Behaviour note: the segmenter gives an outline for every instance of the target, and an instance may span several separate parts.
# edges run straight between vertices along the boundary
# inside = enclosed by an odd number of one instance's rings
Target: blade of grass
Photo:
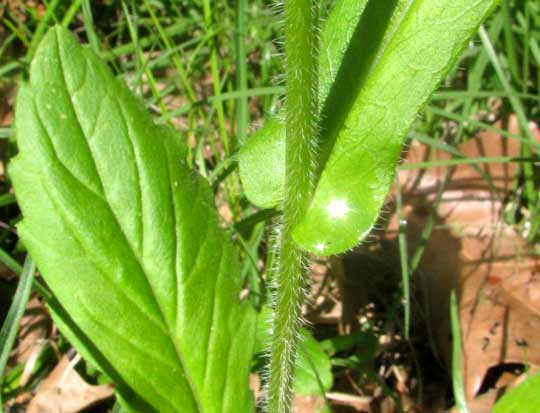
[[[128,413],[122,406],[118,400],[117,400],[114,405],[111,413]]]
[[[526,3],[525,8],[524,25],[523,29],[524,29],[523,39],[521,43],[526,46],[523,49],[523,55],[521,75],[522,79],[522,91],[527,93],[529,83],[530,57],[530,51],[528,47],[529,42],[530,24],[530,8]]]
[[[452,339],[452,380],[454,397],[459,413],[468,413],[468,409],[466,403],[461,365],[462,348],[459,315],[456,295],[453,289],[451,293],[450,312]]]
[[[535,148],[538,151],[540,151],[540,145],[536,141],[532,140],[528,137],[525,137],[519,134],[510,133],[506,130],[499,128],[488,123],[465,117],[463,115],[454,113],[441,108],[436,107],[432,105],[430,105],[426,107],[427,112],[428,111],[443,117],[454,120],[460,122],[468,122],[472,125],[480,128],[495,132],[504,137],[517,140],[528,144]]]
[[[88,39],[88,40],[93,51],[99,55],[101,50],[99,38],[95,31],[95,29],[91,7],[91,4],[89,0],[82,0],[82,4],[83,20],[84,25]]]
[[[532,228],[529,234],[529,242],[535,238],[540,227],[540,217],[537,212],[538,208],[538,198],[534,182],[534,173],[532,164],[528,163],[522,164],[525,181],[525,189],[529,205],[529,209],[533,218],[531,222]],[[530,144],[535,141],[531,130],[529,124],[525,109],[520,99],[512,96],[508,98],[517,117],[520,128],[520,132],[527,138],[528,142],[524,142],[521,146],[521,155],[526,158],[531,157],[531,149]],[[505,91],[510,94],[515,93],[514,89],[508,80],[500,62],[494,47],[484,27],[480,28],[480,38],[494,68],[497,76]]]
[[[9,310],[4,323],[0,332],[0,387],[3,379],[3,373],[16,338],[22,316],[26,307],[32,288],[32,284],[34,279],[35,265],[30,256],[27,256],[12,303]],[[0,393],[0,413],[2,412],[1,391]]]
[[[489,64],[489,58],[484,49],[481,48],[471,68],[468,72],[467,81],[467,93],[473,93],[479,91],[482,86],[484,75]],[[503,28],[503,16],[499,11],[491,22],[488,35],[492,39],[498,39]],[[471,117],[471,111],[473,103],[472,99],[468,99],[465,103],[462,113],[464,116]],[[460,126],[465,123],[461,123]]]
[[[158,88],[154,75],[147,65],[147,60],[141,48],[137,47],[138,43],[138,30],[136,25],[124,1],[122,1],[122,7],[128,26],[129,33],[132,41],[136,45],[135,50],[136,55],[140,68],[140,73],[145,73],[153,96],[154,96],[162,114],[167,114],[168,109],[164,103],[163,98]],[[142,89],[142,81],[141,83],[141,91]]]
[[[62,26],[67,28],[71,23],[79,9],[81,5],[82,0],[74,0],[67,11],[66,12],[63,17],[61,23]]]
[[[482,99],[496,97],[504,97],[502,98],[516,97],[521,99],[526,100],[540,101],[540,97],[527,93],[506,93],[508,92],[493,90],[495,91],[471,91],[468,90],[464,91],[442,91],[435,93],[432,97],[433,101],[441,100],[454,99]]]
[[[9,269],[17,274],[20,274],[23,268],[17,261],[2,248],[0,248],[0,262],[1,262]]]
[[[410,274],[408,262],[408,255],[406,231],[406,221],[403,216],[402,197],[398,174],[396,174],[395,185],[395,194],[397,214],[399,225],[398,241],[399,245],[400,261],[402,280],[403,309],[404,311],[404,335],[406,340],[409,340],[410,322]]]
[[[22,66],[20,62],[18,61],[11,61],[0,67],[0,78],[4,77],[4,76],[13,71],[21,67]]]
[[[167,54],[170,54],[172,62],[180,78],[181,86],[188,99],[189,105],[196,107],[192,104],[197,101],[197,96],[193,85],[188,75],[178,51],[183,49],[183,46],[178,47],[173,47],[173,43],[166,31],[161,24],[148,0],[144,0],[144,3],[151,17],[152,21],[158,32],[161,40],[167,50]],[[190,110],[185,113],[188,115],[188,131],[193,131],[196,127],[197,121],[195,117],[195,111]],[[217,33],[212,30],[204,36],[203,40],[197,39],[197,42],[202,44],[214,37]],[[197,113],[198,119],[203,119],[205,116],[204,112],[198,107]],[[190,151],[188,155],[188,162],[191,167],[193,165],[192,152]],[[190,132],[191,136],[185,136],[188,141],[192,138],[196,140],[195,136]],[[171,115],[170,118],[174,117],[176,115]],[[151,66],[149,63],[149,69]]]
[[[419,245],[412,256],[409,265],[410,271],[414,273],[417,269],[423,256],[426,246],[430,238],[435,225],[439,206],[442,200],[442,197],[447,186],[450,183],[453,170],[449,168],[446,172],[443,180],[438,187],[437,191],[430,214],[422,230]]]
[[[237,232],[237,238],[245,254],[241,270],[241,276],[243,280],[247,280],[247,284],[249,288],[249,296],[251,303],[259,312],[264,302],[264,295],[265,287],[263,278],[257,266],[258,249],[263,237],[265,228],[264,224],[262,223],[255,227],[248,241],[245,241],[241,234]]]
[[[265,221],[270,221],[274,218],[278,216],[280,212],[275,209],[263,209],[252,214],[248,216],[242,220],[234,224],[234,230],[241,233],[251,231],[254,226],[258,223]]]
[[[237,169],[238,165],[234,157],[229,157],[219,162],[216,166],[207,177],[208,180],[212,185],[215,193],[218,189],[220,184],[233,172]]]
[[[16,199],[14,194],[8,193],[0,195],[0,207],[11,205],[16,203]]]
[[[14,136],[15,134],[15,133],[14,129],[10,128],[0,128],[0,139],[8,139]]]
[[[23,268],[13,257],[7,253],[4,249],[0,248],[0,260],[5,266],[18,275],[22,274]],[[37,292],[46,299],[50,298],[50,294],[49,290],[38,281],[35,278],[33,281],[33,286],[36,291]]]
[[[106,60],[110,60],[134,53],[139,47],[143,49],[151,46],[157,42],[159,38],[159,34],[153,33],[147,36],[140,38],[137,45],[132,42],[128,42],[101,53],[102,58]],[[164,29],[164,33],[169,36],[176,35],[183,35],[189,30],[189,20],[181,18],[170,26]]]
[[[172,61],[179,75],[188,98],[191,103],[197,100],[196,95],[177,50],[173,47],[173,43],[170,38],[166,30],[164,30],[151,5],[149,0],[144,0],[144,4],[150,15],[153,23],[156,28],[160,39],[169,53],[170,51]]]
[[[529,45],[530,51],[532,55],[535,60],[537,66],[540,66],[540,48],[538,40],[532,37],[529,41]],[[540,71],[539,73],[539,78],[540,76]]]
[[[247,4],[246,0],[236,0],[236,34],[235,38],[236,42],[236,89],[240,92],[245,92],[248,86],[247,81],[247,68],[245,43],[246,39],[246,10]],[[246,137],[246,133],[249,122],[248,101],[247,95],[243,93],[237,102],[236,111],[236,128],[237,132],[236,141],[236,148],[240,147],[244,144]]]
[[[416,132],[412,134],[411,133],[411,137],[420,142],[430,146],[435,149],[439,149],[448,153],[455,157],[462,159],[465,159],[466,157],[463,153],[453,146],[443,141],[435,139],[427,135]],[[492,195],[494,199],[499,199],[500,197],[495,186],[491,177],[485,170],[476,164],[472,164],[472,166],[479,175],[485,180],[489,187],[491,191]],[[459,142],[459,136],[456,136],[455,142]]]
[[[1,58],[8,48],[9,46],[13,44],[13,43],[17,38],[15,34],[12,33],[8,35],[7,38],[3,39],[3,43],[0,46],[0,58]]]
[[[181,116],[190,112],[193,108],[208,104],[214,104],[218,102],[222,102],[228,100],[246,98],[258,96],[270,96],[283,94],[284,88],[279,86],[275,86],[273,87],[265,87],[249,89],[242,91],[232,91],[215,96],[211,96],[203,99],[198,100],[191,104],[189,104],[177,109],[169,111],[169,113],[158,118],[158,122],[162,122],[177,116]]]
[[[23,43],[26,48],[30,47],[30,42],[27,37],[25,33],[17,28],[10,20],[3,17],[2,16],[2,21],[7,28]]]
[[[514,37],[512,25],[512,21],[509,9],[509,1],[501,1],[501,14],[503,21],[504,47],[506,60],[513,80],[519,83],[520,79],[519,74],[520,73],[518,59],[517,45]]]
[[[195,46],[195,50],[202,44],[208,42],[211,38],[215,37],[220,33],[217,31],[210,31],[203,36],[195,38],[191,38],[169,49],[161,50],[159,55],[148,60],[148,67],[152,69],[163,69],[170,68],[171,60],[174,65],[175,55],[181,53],[187,55],[187,49]],[[182,95],[187,95],[189,102],[191,100],[189,93],[184,90],[188,87],[193,91],[193,87],[188,79],[186,79],[186,83],[178,82],[176,77],[172,75],[170,82],[175,84],[180,90]],[[122,68],[129,69],[135,66],[132,62],[126,62]],[[193,99],[195,100],[198,98],[194,95]],[[182,64],[181,60],[178,64]],[[189,52],[193,53],[195,52],[191,51]]]
[[[214,95],[219,96],[221,93],[221,82],[218,64],[217,45],[214,37],[210,43],[211,50],[210,55],[210,65],[213,89]],[[230,148],[229,139],[227,133],[224,108],[221,102],[214,103],[217,111],[219,135],[224,149],[224,155],[226,156],[230,155]],[[212,28],[214,19],[210,0],[204,0],[203,5],[206,30],[211,30]],[[215,157],[220,156],[216,152]]]
[[[28,51],[25,57],[26,63],[31,61],[38,46],[43,37],[43,36],[49,25],[50,18],[56,19],[54,13],[56,9],[60,4],[60,0],[53,0],[46,8],[46,12],[40,20],[38,25],[34,32]]]
[[[535,164],[540,164],[540,159],[532,157],[527,158],[523,157],[515,157],[508,156],[504,157],[483,157],[473,158],[451,159],[428,161],[404,164],[398,166],[398,170],[425,169],[434,168],[444,166],[452,166],[466,164],[491,163],[506,163],[517,162],[530,165]]]

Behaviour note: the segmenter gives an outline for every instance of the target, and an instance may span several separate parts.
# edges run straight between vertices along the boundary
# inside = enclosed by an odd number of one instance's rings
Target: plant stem
[[[305,285],[304,254],[292,239],[292,230],[303,216],[310,200],[313,188],[313,156],[317,130],[317,30],[318,14],[315,5],[316,0],[285,0],[286,77],[287,81],[286,112],[286,174],[285,195],[283,207],[283,226],[281,232],[280,260],[277,279],[276,304],[274,320],[267,409],[269,413],[289,413],[291,404],[293,376],[295,363]]]

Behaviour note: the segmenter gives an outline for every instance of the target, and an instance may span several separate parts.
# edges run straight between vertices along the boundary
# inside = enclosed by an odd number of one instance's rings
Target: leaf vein
[[[190,387],[191,394],[199,412],[203,412],[202,406],[195,390],[193,381],[189,375],[186,365],[185,359],[181,350],[178,345],[177,341],[169,323],[168,322],[163,309],[155,291],[152,285],[146,276],[146,272],[141,262],[132,245],[123,230],[116,215],[108,202],[105,202],[112,216],[116,221],[119,231],[122,235],[126,244],[130,250],[142,273],[145,281],[156,307],[159,311],[160,317],[168,330],[168,336],[175,348],[178,361],[181,366]],[[103,187],[103,181],[97,170],[97,164],[91,149],[82,130],[82,126],[75,107],[71,101],[72,108],[79,127],[82,133],[83,139],[91,155],[95,165],[98,177]],[[64,69],[64,62],[60,51],[58,38],[57,37],[56,47],[61,67],[62,79],[66,90],[69,94],[69,89],[65,77],[63,77]]]
[[[106,201],[100,195],[96,193],[77,178],[70,169],[67,168],[60,160],[52,147],[52,155],[55,156],[51,161],[56,162],[60,167],[64,171],[86,190],[96,197],[101,201],[106,204]],[[125,293],[123,289],[118,287],[115,280],[105,275],[108,272],[99,264],[99,260],[92,260],[104,278],[121,291],[128,301],[132,302],[135,308],[139,309],[139,303],[133,300],[129,294]],[[43,187],[48,194],[50,199],[54,203],[64,220],[70,222],[65,217],[64,210],[53,195],[48,185],[44,182]],[[80,246],[85,250],[90,252],[94,250],[86,246],[73,230],[71,226],[66,225],[66,227],[74,236]],[[164,320],[156,320],[152,318],[145,312],[140,312],[146,315],[148,319],[154,323],[164,334],[167,334],[167,330],[161,322]],[[36,108],[37,119],[51,147],[52,144],[50,136],[42,121]],[[89,256],[93,256],[93,254],[89,254]]]

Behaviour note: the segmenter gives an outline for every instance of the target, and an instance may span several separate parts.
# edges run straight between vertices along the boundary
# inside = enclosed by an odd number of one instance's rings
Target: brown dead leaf
[[[22,318],[16,344],[10,359],[10,364],[18,364],[27,361],[35,351],[36,347],[41,347],[49,332],[51,327],[51,320],[47,310],[37,296],[33,296],[28,303]]]
[[[429,316],[432,336],[437,342],[447,363],[450,355],[449,298],[450,289],[456,289],[460,298],[460,317],[463,345],[463,367],[467,398],[472,399],[477,395],[489,369],[507,363],[530,363],[540,366],[540,280],[539,276],[540,260],[520,234],[502,219],[505,198],[510,194],[517,170],[516,162],[502,164],[460,165],[454,169],[435,216],[435,227],[425,249],[419,270],[425,292],[426,309]],[[402,188],[410,254],[421,242],[421,232],[427,222],[437,190],[448,169],[436,168],[425,170],[400,171],[399,178]],[[519,156],[520,146],[517,140],[504,138],[492,132],[486,132],[460,145],[459,150],[466,156],[472,158],[482,157]],[[450,159],[449,155],[438,150],[428,150],[423,144],[412,143],[406,162],[414,163],[429,159]],[[518,133],[515,117],[510,117],[509,132]],[[396,234],[398,218],[392,217],[389,228]],[[540,141],[536,125],[531,126],[535,137]],[[485,176],[491,177],[491,185],[486,181]]]
[[[251,373],[249,376],[249,387],[250,389],[253,393],[255,400],[258,400],[262,393],[261,382],[259,375],[256,373]]]
[[[306,396],[296,395],[293,399],[292,403],[291,412],[294,413],[315,413],[319,411],[323,407],[325,402],[323,397],[319,396]]]
[[[98,386],[90,385],[84,381],[74,369],[74,363],[65,355],[59,363],[44,381],[40,385],[36,394],[28,406],[27,413],[76,413],[93,406],[113,396],[114,390],[111,385],[100,385]]]
[[[14,89],[11,87],[2,87],[0,90],[0,126],[5,127],[12,125],[13,121],[13,111],[14,93]]]
[[[25,386],[32,376],[33,371],[37,361],[50,340],[47,339],[51,329],[52,321],[45,306],[37,296],[32,296],[28,303],[22,318],[15,347],[12,352],[10,359],[10,365],[16,365],[21,363],[25,363],[24,369],[20,379],[20,385]]]

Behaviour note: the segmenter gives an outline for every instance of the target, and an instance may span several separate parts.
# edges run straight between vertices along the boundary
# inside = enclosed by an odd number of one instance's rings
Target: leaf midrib
[[[91,249],[86,247],[86,245],[79,235],[74,232],[69,222],[69,219],[65,215],[62,207],[55,198],[46,184],[42,183],[43,188],[46,190],[50,200],[55,205],[57,210],[60,211],[62,221],[74,236],[74,238],[83,250],[91,252],[89,254],[102,277],[109,281],[111,286],[119,293],[117,294],[124,296],[135,308],[139,308],[137,303],[121,288],[117,286],[113,279],[106,275],[107,271],[99,264],[99,260],[95,259]],[[82,182],[61,162],[53,148],[55,159],[54,159],[66,173],[70,174],[70,176],[91,194],[95,196],[106,204],[105,200],[89,188]],[[166,335],[169,334],[163,319],[159,320],[156,320],[147,313],[148,312],[140,312],[145,315],[147,319]],[[49,135],[42,121],[39,117],[39,113],[35,107],[35,111],[42,129],[48,137]],[[161,393],[157,392],[158,396]]]

